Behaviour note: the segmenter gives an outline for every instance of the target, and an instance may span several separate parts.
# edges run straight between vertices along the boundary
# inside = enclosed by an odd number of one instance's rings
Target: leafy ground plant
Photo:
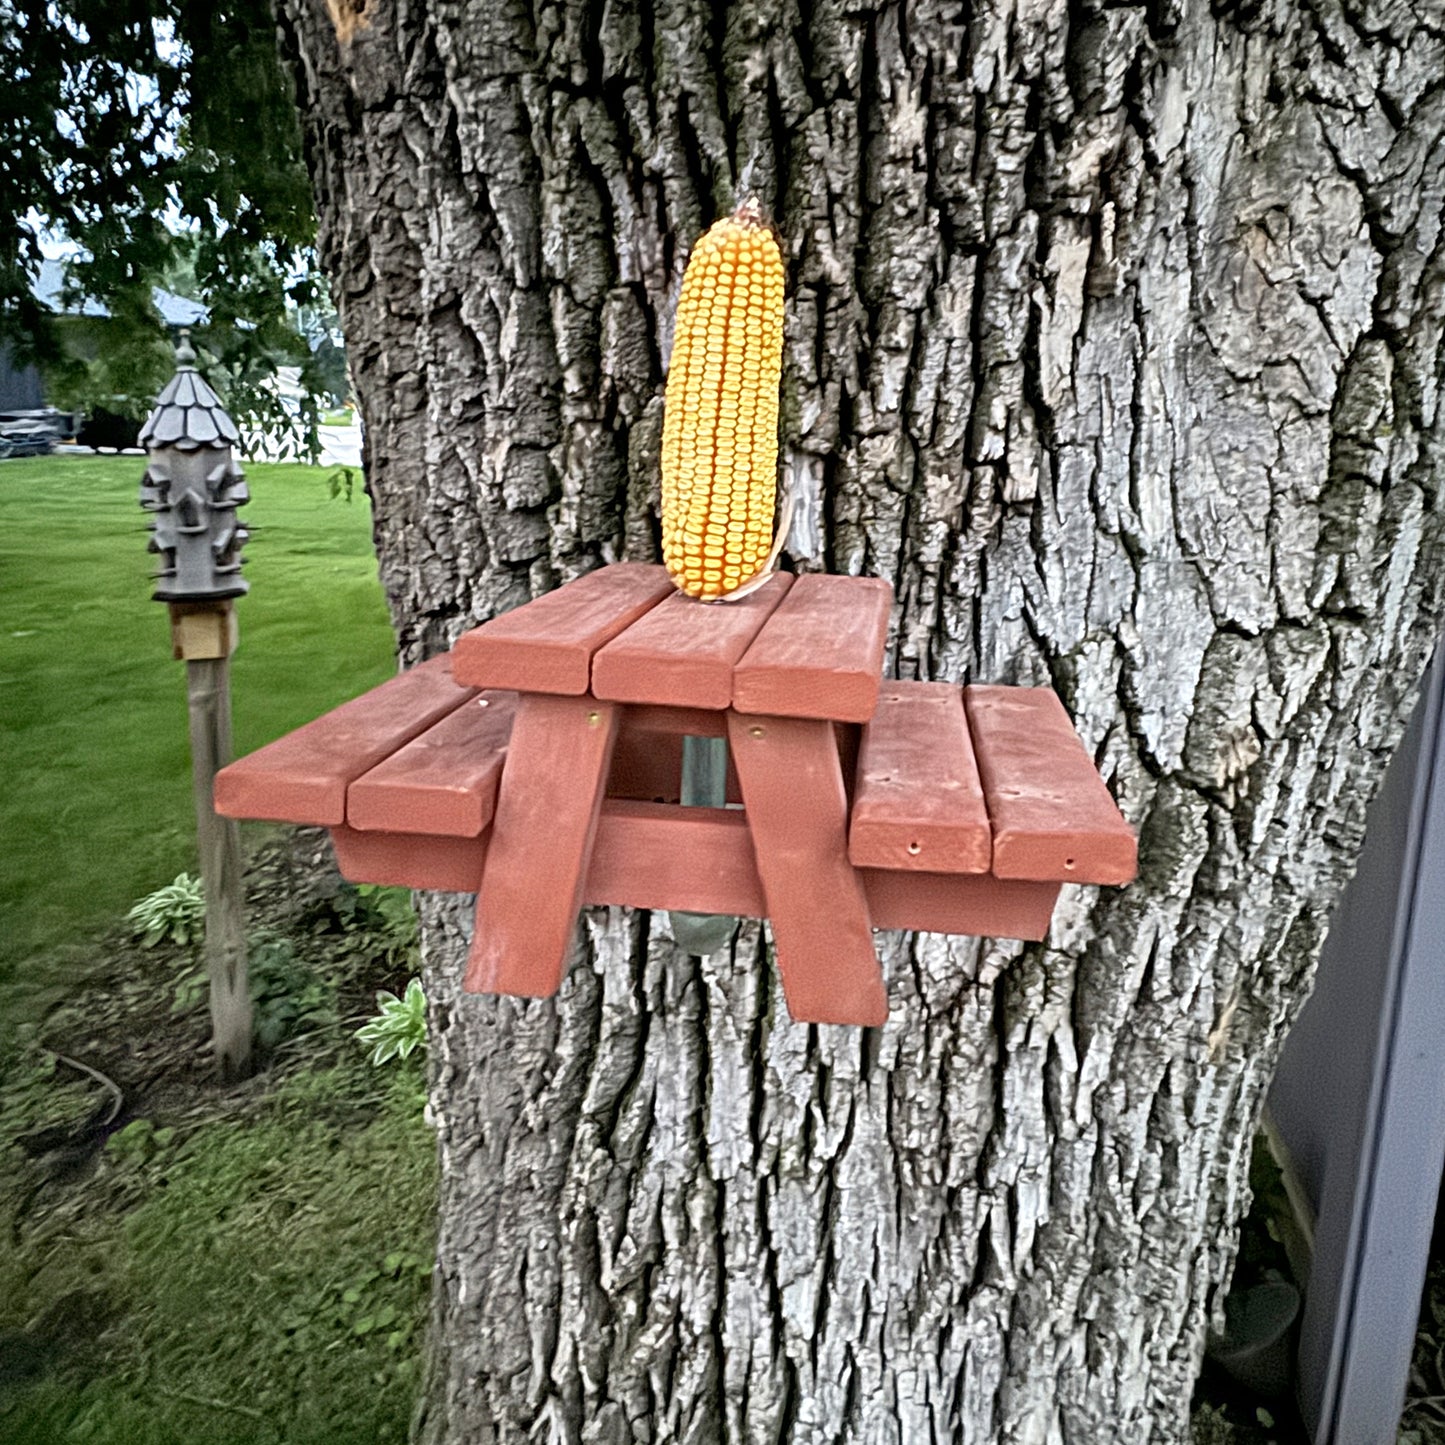
[[[418,946],[418,925],[410,891],[404,888],[372,884],[343,883],[330,902],[330,910],[340,928],[363,931],[375,946],[379,944],[383,954],[391,963],[401,965],[411,958]]]
[[[180,946],[187,946],[200,940],[204,932],[205,904],[200,880],[183,871],[170,883],[155,890],[134,904],[126,916],[134,931],[148,948],[165,941]]]
[[[248,950],[248,982],[252,1005],[255,1041],[262,1050],[270,1050],[301,1032],[336,1023],[336,988],[307,963],[291,940],[263,928],[250,939]],[[173,1015],[186,1015],[199,1008],[206,998],[207,976],[205,965],[193,958],[186,961],[175,984],[171,1010]],[[373,952],[380,948],[380,940],[369,940]]]
[[[426,1000],[422,985],[417,978],[411,978],[401,998],[387,991],[377,993],[378,1013],[357,1032],[358,1040],[371,1048],[370,1060],[373,1065],[380,1065],[393,1058],[407,1059],[415,1050],[426,1048]]]

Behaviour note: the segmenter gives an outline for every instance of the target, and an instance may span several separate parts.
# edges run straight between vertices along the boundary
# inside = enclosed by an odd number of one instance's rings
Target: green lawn
[[[402,1445],[418,1381],[430,1275],[436,1187],[433,1139],[421,1116],[423,1082],[416,1067],[372,1070],[353,1045],[342,1063],[294,1073],[248,1109],[218,1099],[204,1119],[157,1115],[159,1128],[113,1136],[84,1182],[48,1183],[18,1149],[4,1148],[4,1158],[37,1207],[26,1209],[0,1186],[0,1218],[10,1242],[0,1261],[0,1440],[17,1445]],[[13,1119],[43,1087],[55,1111],[56,1083],[37,1071],[0,1091]]]
[[[0,806],[0,986],[16,978],[24,961],[52,944],[74,942],[183,869],[195,868],[183,665],[170,657],[166,608],[152,601],[144,515],[137,504],[141,457],[50,457],[0,462],[0,750],[6,764]],[[383,679],[393,668],[393,644],[371,551],[369,503],[359,491],[351,504],[330,498],[323,468],[258,464],[247,469],[254,500],[243,514],[253,533],[245,570],[253,591],[237,603],[242,643],[233,663],[233,708],[237,752],[247,752]]]
[[[353,890],[328,894],[309,865],[283,885],[275,869],[288,844],[261,824],[249,838],[257,889],[248,903],[256,985],[258,948],[285,961],[257,1010],[293,1019],[256,1079],[222,1090],[208,1077],[204,998],[178,1002],[199,961],[196,948],[141,948],[117,923],[134,900],[196,864],[183,664],[171,660],[166,609],[150,600],[144,517],[136,503],[141,457],[0,461],[0,886],[0,1280],[0,1439],[20,1445],[182,1445],[198,1439],[221,1445],[401,1445],[416,1386],[432,1251],[435,1163],[418,1062],[373,1068],[354,1035],[382,985],[399,989],[417,964]],[[371,550],[368,502],[332,500],[322,468],[252,466],[247,596],[238,602],[242,642],[232,670],[237,752],[254,748],[390,675],[394,653]],[[119,1080],[125,1111],[112,1123],[95,1126],[99,1088],[61,1055],[83,1059]]]

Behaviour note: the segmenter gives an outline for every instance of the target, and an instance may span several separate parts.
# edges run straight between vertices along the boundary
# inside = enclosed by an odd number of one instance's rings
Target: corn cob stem
[[[791,491],[785,491],[776,527],[773,543],[762,569],[749,581],[745,582],[735,589],[713,600],[718,603],[729,603],[743,599],[764,585],[774,570],[779,556],[789,534],[794,510],[795,498]]]

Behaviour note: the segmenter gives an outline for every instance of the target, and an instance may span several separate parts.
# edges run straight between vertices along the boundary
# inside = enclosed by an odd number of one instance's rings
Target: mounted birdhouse
[[[188,710],[200,865],[206,900],[205,949],[217,1066],[223,1080],[242,1077],[249,1070],[252,1014],[248,989],[239,832],[234,821],[218,817],[212,802],[214,775],[232,756],[228,661],[238,642],[233,599],[249,591],[240,575],[242,547],[249,535],[235,513],[250,497],[232,449],[239,435],[216,395],[197,372],[188,333],[183,330],[176,352],[176,372],[159,397],[139,436],[150,460],[140,488],[140,504],[153,517],[149,550],[162,558],[153,597],[168,604],[173,657],[186,662]]]
[[[240,575],[242,547],[249,535],[237,517],[237,508],[250,500],[242,470],[233,457],[238,431],[217,396],[195,369],[196,356],[184,331],[176,355],[177,371],[159,397],[139,436],[150,457],[141,488],[141,506],[153,516],[150,550],[160,555],[154,598],[169,603],[205,603],[244,595],[249,587]]]

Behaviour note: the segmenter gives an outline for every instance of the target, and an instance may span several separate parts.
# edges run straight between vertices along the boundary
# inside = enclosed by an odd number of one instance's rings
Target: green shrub
[[[334,1023],[336,1018],[334,989],[297,955],[291,944],[282,938],[261,934],[252,942],[249,954],[249,988],[253,1006],[254,1032],[257,1043],[264,1048],[270,1048],[303,1029]]]
[[[414,960],[418,944],[418,926],[410,891],[403,888],[372,884],[343,884],[330,905],[337,921],[343,928],[371,934],[370,952],[393,966],[406,965]]]
[[[248,951],[248,984],[253,1010],[254,1040],[266,1050],[305,1029],[336,1023],[335,988],[299,957],[289,940],[262,930],[251,940]],[[184,1014],[199,1006],[206,994],[207,976],[204,963],[194,962],[183,970],[177,982],[172,1005],[172,1014]]]
[[[118,1163],[146,1163],[170,1147],[176,1140],[177,1131],[172,1125],[157,1129],[151,1119],[139,1118],[133,1120],[106,1140],[105,1148],[108,1155]]]

